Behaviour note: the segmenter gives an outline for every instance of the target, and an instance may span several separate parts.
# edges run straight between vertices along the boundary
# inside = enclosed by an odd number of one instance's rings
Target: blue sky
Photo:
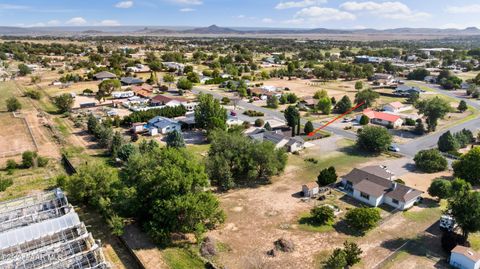
[[[405,27],[463,28],[471,26],[480,27],[480,4],[478,0],[392,0],[388,1],[336,0],[94,0],[0,0],[0,26],[76,26],[99,25],[107,26],[118,25],[186,26],[207,26],[213,24],[221,26],[270,27],[294,28],[307,27],[320,27],[340,29],[363,28],[375,28],[379,29]]]

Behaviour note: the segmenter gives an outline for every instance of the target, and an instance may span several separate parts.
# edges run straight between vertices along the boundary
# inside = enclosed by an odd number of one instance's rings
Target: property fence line
[[[27,127],[29,133],[32,139],[33,143],[35,147],[35,150],[38,151],[39,149],[39,147],[35,137],[34,136],[33,132],[26,118],[18,116],[15,112],[12,112],[14,118],[16,118],[20,119],[24,122]]]
[[[406,241],[406,242],[396,249],[390,254],[374,266],[371,268],[376,269],[382,269],[385,264],[386,263],[390,261],[390,259],[396,255],[398,251],[399,251],[407,245],[411,240]]]

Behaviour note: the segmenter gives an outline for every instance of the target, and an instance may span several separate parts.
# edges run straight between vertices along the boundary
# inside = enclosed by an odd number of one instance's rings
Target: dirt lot
[[[2,127],[2,131],[0,134],[0,158],[5,158],[13,156],[20,154],[24,151],[31,150],[36,150],[36,148],[32,137],[25,122],[22,118],[18,118],[14,117],[12,113],[0,113],[0,126]]]

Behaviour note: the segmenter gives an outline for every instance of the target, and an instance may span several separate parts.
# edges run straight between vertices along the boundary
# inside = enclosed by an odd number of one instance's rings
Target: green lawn
[[[334,229],[332,225],[318,225],[312,222],[310,213],[305,213],[300,216],[298,223],[299,223],[298,228],[305,231],[312,232],[317,232],[324,233],[333,231]]]
[[[162,251],[163,257],[170,269],[201,269],[205,268],[205,263],[187,249],[179,248],[168,248]]]
[[[23,109],[28,108],[32,107],[31,106],[30,102],[18,91],[14,82],[10,81],[8,82],[1,82],[0,85],[0,111],[7,111],[6,104],[6,100],[9,98],[14,96],[18,98],[18,99],[21,103]]]

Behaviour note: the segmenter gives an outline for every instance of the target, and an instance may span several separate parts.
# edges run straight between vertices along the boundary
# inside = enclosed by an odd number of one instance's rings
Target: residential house
[[[145,84],[139,85],[141,86],[137,85],[131,87],[132,91],[136,94],[135,95],[145,98],[150,98],[153,94],[153,86],[143,83]]]
[[[373,83],[373,84],[379,86],[387,86],[393,84],[395,80],[393,75],[380,73],[377,73],[372,77],[369,79],[374,82]]]
[[[144,84],[144,81],[141,79],[133,77],[122,77],[120,80],[122,85],[125,86],[140,85]]]
[[[426,76],[424,79],[425,82],[433,84],[436,84],[438,81],[436,76]]]
[[[103,71],[93,75],[93,79],[96,80],[101,80],[116,79],[117,77],[116,75],[110,72],[106,71]]]
[[[176,130],[176,131],[180,132],[181,130],[181,124],[178,120],[171,119],[164,117],[158,116],[154,118],[150,120],[149,120],[147,125],[151,135],[153,136],[159,133],[162,134],[167,134]]]
[[[298,137],[292,138],[284,135],[281,131],[277,130],[278,131],[262,131],[256,132],[249,134],[250,138],[260,142],[267,141],[271,142],[275,144],[275,148],[278,149],[283,148],[289,152],[297,152],[305,147],[305,143],[302,138]]]
[[[317,105],[318,101],[312,97],[307,97],[309,98],[305,98],[298,103],[299,107],[303,109],[312,108],[313,108]]]
[[[145,126],[148,124],[144,122],[141,123],[133,123],[131,128],[131,132],[134,133],[140,133],[145,131]]]
[[[384,105],[383,110],[386,111],[394,113],[398,113],[413,109],[413,107],[410,105],[406,105],[400,102],[394,102]]]
[[[357,63],[363,64],[372,63],[381,63],[382,61],[382,59],[378,57],[374,57],[363,55],[361,56],[356,56],[354,62]]]
[[[194,102],[190,102],[186,99],[181,97],[162,95],[158,95],[152,98],[151,97],[150,104],[153,106],[166,106],[173,107],[183,105],[187,110],[188,111],[194,111],[196,106],[198,104]]]
[[[394,91],[393,93],[398,96],[407,97],[411,95],[412,93],[416,93],[420,94],[423,92],[420,88],[412,86],[403,85],[399,85]]]
[[[162,65],[166,67],[167,69],[172,70],[179,71],[177,72],[183,73],[183,72],[185,65],[180,63],[174,62],[162,62]]]
[[[309,197],[309,198],[314,196],[318,194],[319,192],[319,187],[317,183],[318,182],[312,182],[302,185],[302,192],[304,197]]]
[[[423,192],[409,187],[405,185],[395,182],[395,175],[384,166],[380,166],[370,166],[359,169],[355,168],[349,173],[341,178],[341,182],[347,194],[360,201],[368,204],[374,207],[384,204],[386,204],[400,210],[405,210],[413,206],[415,202],[417,202]]]
[[[403,122],[402,118],[399,116],[383,112],[378,112],[371,109],[365,109],[362,113],[362,114],[357,116],[356,120],[360,123],[360,120],[363,115],[367,116],[370,120],[371,123],[374,124],[385,126],[391,126],[394,128],[398,128],[402,126]]]
[[[138,73],[149,73],[151,71],[149,67],[145,65],[141,64],[136,64],[135,66],[127,67],[126,70],[127,72]]]
[[[469,248],[463,246],[457,245],[451,252],[449,264],[454,268],[463,269],[479,269],[480,267],[480,254]]]

